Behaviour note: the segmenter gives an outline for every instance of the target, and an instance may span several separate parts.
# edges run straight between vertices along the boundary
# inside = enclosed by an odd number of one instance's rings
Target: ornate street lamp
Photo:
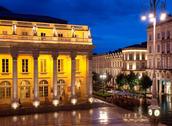
[[[155,48],[156,44],[155,46],[156,42],[156,26],[157,22],[158,18],[160,21],[165,21],[165,20],[167,16],[167,15],[164,11],[160,14],[159,19],[158,17],[156,11],[156,9],[158,5],[159,0],[150,0],[151,8],[151,14],[150,12],[147,16],[145,15],[141,16],[141,20],[144,21],[148,20],[149,21],[153,24],[153,78],[152,93],[152,104],[158,105],[156,97],[157,96],[156,93],[156,81],[155,66],[155,56],[156,50],[155,51],[156,46]]]
[[[105,72],[104,74],[100,74],[100,79],[102,80],[103,84],[103,93],[104,95],[104,90],[105,86],[104,88],[105,84],[105,80],[107,79],[107,74]]]
[[[163,10],[162,14],[161,12],[159,17],[158,18],[156,11],[158,10],[156,10],[158,5],[160,1],[158,0],[150,0],[151,11],[152,12],[147,15],[149,16],[145,16],[145,15],[141,17],[142,22],[143,21],[146,21],[148,19],[153,25],[153,78],[152,93],[152,97],[151,106],[148,107],[148,114],[150,118],[151,123],[154,125],[158,125],[160,114],[160,107],[158,106],[158,102],[156,96],[157,96],[156,89],[156,82],[155,65],[155,56],[156,52],[155,48],[156,44],[156,28],[157,20],[164,21],[165,21],[165,20],[167,16],[167,15]],[[166,1],[162,3],[162,7],[166,8],[165,7],[165,5]]]

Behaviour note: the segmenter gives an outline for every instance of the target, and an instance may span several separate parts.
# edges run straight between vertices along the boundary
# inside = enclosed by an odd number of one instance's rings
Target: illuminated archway
[[[11,97],[11,86],[10,82],[6,81],[4,81],[0,83],[0,100],[5,99],[10,99]]]
[[[48,97],[48,81],[47,80],[43,80],[39,82],[39,96],[42,97]]]
[[[23,99],[30,98],[30,82],[26,80],[22,80],[24,81],[21,81],[20,86],[20,99]]]

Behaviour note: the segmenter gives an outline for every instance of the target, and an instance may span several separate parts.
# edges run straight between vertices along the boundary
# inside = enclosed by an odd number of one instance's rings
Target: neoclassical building
[[[24,104],[32,104],[37,107],[40,104],[52,102],[56,106],[59,102],[66,102],[71,101],[74,105],[78,101],[88,99],[92,94],[92,51],[93,47],[92,40],[90,32],[89,27],[84,25],[74,25],[68,24],[68,22],[64,20],[43,16],[26,15],[20,14],[15,14],[9,11],[5,10],[0,14],[0,105],[8,105],[12,104],[13,109],[14,108],[18,107],[18,103]]]
[[[147,67],[146,62],[147,64],[147,43],[145,42],[142,43],[133,45],[127,47],[122,50],[123,56],[124,57],[123,60],[123,67],[122,71],[127,74],[129,74],[131,70],[132,71],[136,74],[139,74],[139,76],[143,76],[142,75],[145,71]]]
[[[148,51],[147,66],[148,70],[147,68],[148,73],[152,78],[153,76],[153,64],[154,66],[153,59],[153,53],[155,52],[155,64],[156,82],[156,89],[157,93],[162,94],[172,94],[172,17],[168,17],[166,21],[158,23],[158,24],[156,27],[156,38],[155,47],[155,51],[153,49],[153,28],[150,26],[148,27],[147,32],[147,42],[148,40],[147,47]]]
[[[132,71],[135,73],[140,75],[140,76],[146,71],[147,57],[147,43],[145,42],[137,44],[136,44],[120,49],[103,54],[94,55],[93,58],[93,71],[100,74],[107,73],[111,75],[112,75],[112,79],[111,83],[116,84],[115,81],[116,78],[119,73],[123,73],[128,74]]]

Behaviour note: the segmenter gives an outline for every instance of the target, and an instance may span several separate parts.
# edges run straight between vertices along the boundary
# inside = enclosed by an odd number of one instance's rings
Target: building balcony
[[[50,43],[63,43],[78,44],[85,44],[92,45],[92,38],[85,38],[69,37],[59,37],[43,36],[44,37],[40,36],[32,36],[16,35],[0,35],[0,41],[13,42],[34,42],[43,43],[41,42]]]

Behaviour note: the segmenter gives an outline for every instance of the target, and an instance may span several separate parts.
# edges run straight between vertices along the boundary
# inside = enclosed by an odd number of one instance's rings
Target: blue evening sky
[[[0,5],[9,9],[15,12],[20,13],[32,14],[45,15],[65,19],[69,21],[69,23],[76,24],[85,24],[90,26],[92,32],[93,42],[96,47],[93,52],[100,53],[110,51],[132,44],[138,43],[146,40],[146,23],[140,21],[140,15],[149,10],[149,0],[0,0]],[[167,0],[167,10],[170,14],[172,11],[172,0]]]

